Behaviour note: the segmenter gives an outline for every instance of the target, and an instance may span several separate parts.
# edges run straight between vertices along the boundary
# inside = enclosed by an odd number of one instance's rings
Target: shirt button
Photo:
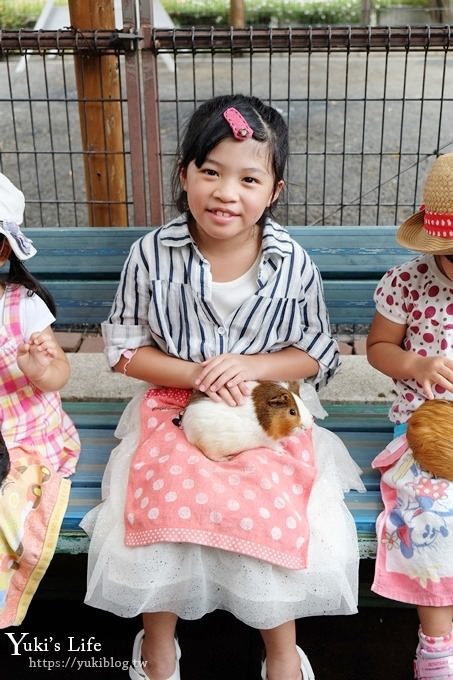
[[[224,335],[226,333],[226,329],[224,327],[220,327],[218,328],[218,332],[220,335]]]

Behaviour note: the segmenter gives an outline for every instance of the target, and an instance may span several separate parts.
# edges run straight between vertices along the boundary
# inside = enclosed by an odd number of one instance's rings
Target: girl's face
[[[2,235],[0,237],[0,267],[2,267],[8,260],[11,253],[11,247],[7,239]]]
[[[248,237],[265,210],[276,199],[284,183],[280,184],[274,193],[274,179],[269,160],[268,146],[253,139],[242,141],[226,138],[211,150],[200,168],[192,161],[181,173],[181,183],[187,194],[188,205],[195,222],[195,227],[200,237],[208,240],[223,241]]]
[[[447,278],[453,281],[453,255],[438,255],[435,256],[438,267]]]

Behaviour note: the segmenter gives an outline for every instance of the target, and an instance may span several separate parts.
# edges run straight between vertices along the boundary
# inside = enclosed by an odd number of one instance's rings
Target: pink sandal
[[[309,661],[307,657],[303,651],[300,647],[296,646],[296,648],[300,658],[300,667],[303,678],[303,680],[315,680],[315,676],[313,670]],[[267,680],[267,667],[266,660],[264,660],[262,666],[262,671],[261,676],[262,680]]]
[[[438,657],[424,657],[419,653],[414,661],[414,678],[417,680],[449,680],[453,679],[453,655]]]
[[[141,653],[144,634],[144,630],[141,630],[137,635],[134,642],[132,657],[132,662],[129,668],[129,677],[133,680],[149,680],[149,679],[144,670],[144,664]],[[175,638],[176,658],[176,666],[174,672],[168,680],[180,680],[179,660],[181,656],[181,651],[176,639]]]

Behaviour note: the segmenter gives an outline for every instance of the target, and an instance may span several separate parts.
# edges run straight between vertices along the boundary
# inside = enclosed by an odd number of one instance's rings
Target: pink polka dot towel
[[[178,415],[188,401],[190,390],[149,389],[141,403],[141,437],[130,467],[125,514],[125,545],[142,546],[160,542],[188,542],[243,554],[291,569],[306,568],[309,534],[306,510],[316,471],[313,450],[311,429],[285,440],[282,453],[265,448],[251,449],[226,462],[211,461],[187,441],[179,425]]]

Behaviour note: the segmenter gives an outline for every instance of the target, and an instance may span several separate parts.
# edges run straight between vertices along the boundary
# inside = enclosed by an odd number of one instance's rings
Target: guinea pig
[[[445,400],[435,399],[426,401],[412,413],[408,421],[407,434],[407,440],[415,459],[422,469],[438,477],[453,481],[453,402]]]
[[[194,392],[183,414],[181,424],[188,441],[202,451],[204,455],[212,460],[224,461],[246,450],[259,447],[265,447],[281,451],[281,440],[299,430],[309,428],[313,421],[312,415],[304,405],[298,395],[290,389],[289,383],[267,382],[251,382],[251,393],[242,405],[230,406],[224,402],[215,402],[203,393]]]

